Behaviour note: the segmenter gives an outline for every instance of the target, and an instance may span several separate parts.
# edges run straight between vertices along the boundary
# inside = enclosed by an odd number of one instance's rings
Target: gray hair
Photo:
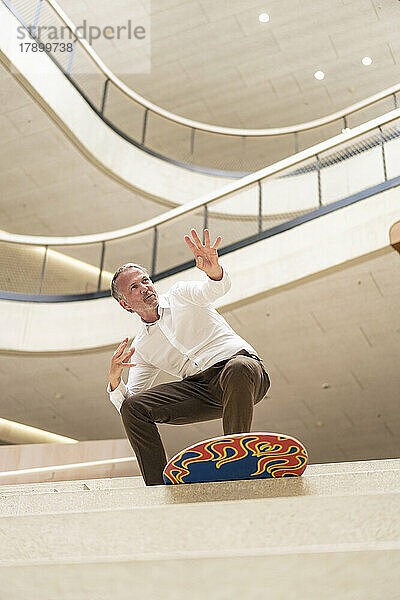
[[[111,295],[118,301],[122,300],[126,300],[125,296],[119,289],[116,282],[117,279],[120,274],[125,271],[132,268],[138,269],[142,271],[149,277],[148,271],[142,266],[138,264],[134,263],[128,263],[118,268],[113,277],[111,283]]]

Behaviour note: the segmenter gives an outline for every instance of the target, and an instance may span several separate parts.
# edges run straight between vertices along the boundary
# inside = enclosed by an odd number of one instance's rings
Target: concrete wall
[[[0,485],[48,482],[114,477],[136,476],[140,474],[136,460],[118,463],[91,465],[59,470],[55,469],[41,472],[14,474],[7,475],[6,472],[36,468],[99,461],[109,459],[129,457],[135,458],[127,439],[118,439],[116,440],[102,440],[78,442],[74,444],[60,444],[56,443],[44,444],[23,444],[4,446],[0,446]]]

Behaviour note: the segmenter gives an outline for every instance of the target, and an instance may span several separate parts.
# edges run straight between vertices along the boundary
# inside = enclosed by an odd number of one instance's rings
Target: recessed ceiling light
[[[320,71],[317,71],[314,73],[314,77],[318,80],[320,80],[324,79],[325,75],[324,72]]]
[[[370,66],[372,63],[372,59],[368,56],[366,56],[362,58],[362,61],[361,61],[364,66]]]
[[[261,13],[259,16],[259,21],[263,23],[265,23],[269,21],[270,19],[269,15],[266,13]]]

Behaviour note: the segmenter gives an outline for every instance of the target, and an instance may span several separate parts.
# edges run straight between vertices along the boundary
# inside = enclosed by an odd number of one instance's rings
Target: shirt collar
[[[159,298],[159,308],[168,308],[170,307],[169,298],[166,296],[168,295],[160,295]]]

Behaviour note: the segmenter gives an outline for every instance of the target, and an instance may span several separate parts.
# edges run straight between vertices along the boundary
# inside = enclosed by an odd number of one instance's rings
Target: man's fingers
[[[121,363],[121,366],[126,367],[132,367],[136,366],[136,364],[126,363]]]
[[[197,250],[197,248],[191,239],[188,235],[185,235],[184,238],[187,244],[194,254]]]
[[[185,240],[195,257],[196,261],[196,265],[199,266],[199,259],[203,260],[202,258],[202,254],[204,250],[204,247],[198,248],[192,241],[189,236],[185,236]]]
[[[220,236],[218,236],[213,246],[211,247],[214,249],[218,248],[219,245],[222,240],[222,237]]]
[[[205,246],[209,248],[210,246],[210,238],[209,231],[210,230],[206,229],[204,231],[204,238]]]
[[[114,353],[114,356],[120,356],[125,348],[128,341],[128,338],[124,338],[126,339],[122,341],[117,348]]]
[[[193,237],[194,241],[198,248],[202,248],[203,246],[203,245],[195,229],[191,229],[191,233]]]
[[[133,352],[132,350],[122,354],[121,356],[117,357],[118,361],[116,362],[121,362],[121,363],[125,361],[129,361],[130,360],[132,356],[134,351]]]

